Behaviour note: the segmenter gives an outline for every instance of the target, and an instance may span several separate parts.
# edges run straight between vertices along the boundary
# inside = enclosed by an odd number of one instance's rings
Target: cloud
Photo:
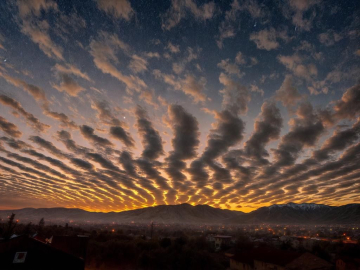
[[[161,79],[167,84],[171,86],[176,90],[179,90],[192,97],[195,103],[203,102],[206,100],[206,96],[203,92],[205,89],[206,83],[206,78],[202,77],[198,80],[192,75],[188,74],[183,77],[185,78],[177,78],[176,76],[169,74],[162,73],[160,70],[154,70],[153,73],[156,78]]]
[[[105,12],[109,15],[112,16],[117,19],[123,19],[127,21],[128,21],[132,18],[135,13],[132,7],[131,8],[131,3],[127,0],[96,0],[99,9]]]
[[[244,55],[240,52],[239,52],[236,54],[235,61],[237,64],[245,64],[246,62]]]
[[[0,34],[0,49],[5,50],[6,52],[5,46],[4,48],[3,44],[5,40],[3,36],[3,35]]]
[[[104,100],[100,100],[102,101],[94,101],[91,103],[91,107],[95,110],[97,111],[97,118],[104,123],[108,125],[123,125],[123,123],[114,116],[112,112],[109,104],[108,101]]]
[[[21,132],[16,125],[10,122],[9,122],[4,118],[0,116],[0,129],[7,134],[13,137],[17,138],[22,136],[22,134]]]
[[[132,91],[141,92],[142,89],[147,87],[146,86],[145,82],[136,76],[130,75],[129,76],[125,75],[119,70],[115,66],[119,61],[116,55],[116,53],[120,50],[127,54],[129,51],[129,46],[118,38],[116,34],[112,35],[104,32],[101,32],[97,40],[93,39],[90,44],[90,53],[93,57],[94,65],[105,74],[109,74],[120,81],[126,85],[128,91]]]
[[[16,2],[19,12],[20,24],[21,32],[29,37],[33,42],[37,44],[42,51],[50,58],[60,60],[64,60],[63,53],[63,49],[59,46],[54,43],[51,38],[48,32],[50,28],[50,26],[46,20],[39,19],[41,16],[41,12],[47,12],[51,10],[58,13],[58,8],[57,4],[53,1],[49,0],[32,0],[26,1],[18,0]]]
[[[85,30],[87,26],[85,19],[84,19],[80,16],[76,10],[74,10],[67,14],[61,13],[57,17],[53,26],[52,29],[53,30],[55,35],[59,36],[61,38],[66,42],[70,41],[69,40],[68,36],[69,36],[74,33],[78,33],[81,31]],[[75,42],[78,46],[83,48],[83,47],[82,43],[77,40]]]
[[[66,114],[53,111],[50,110],[49,106],[45,105],[43,107],[43,114],[54,119],[60,122],[62,127],[70,128],[75,129],[78,127],[76,123],[69,118]]]
[[[291,75],[286,75],[284,80],[280,88],[276,91],[275,95],[275,99],[279,101],[283,104],[283,106],[289,109],[290,109],[296,105],[303,97],[293,85],[293,80]]]
[[[129,64],[129,68],[135,73],[140,73],[147,70],[148,69],[147,67],[148,63],[147,60],[137,55],[133,55],[132,58],[132,59]]]
[[[131,175],[131,176],[135,176],[136,174],[136,170],[135,163],[130,152],[126,151],[122,151],[120,157],[119,156],[119,161],[122,165],[125,171]]]
[[[209,175],[205,168],[207,165],[215,172],[214,176],[216,181],[224,182],[228,183],[232,181],[230,174],[227,170],[214,162],[215,159],[227,152],[229,148],[235,145],[241,141],[243,137],[244,125],[243,121],[231,112],[227,110],[220,111],[222,112],[217,112],[215,117],[217,120],[208,137],[207,145],[203,153],[199,159],[192,161],[189,169],[188,170],[191,175],[192,179],[197,185],[199,187],[203,187],[206,185]]]
[[[136,126],[140,135],[141,135],[143,148],[142,157],[148,159],[153,160],[164,154],[163,146],[163,142],[161,137],[158,131],[154,128],[152,123],[149,118],[146,111],[140,106],[137,106],[135,113],[137,120]]]
[[[125,131],[123,127],[119,126],[112,126],[110,129],[110,135],[114,138],[120,140],[125,146],[130,147],[134,147],[134,141],[131,136],[127,131]]]
[[[84,147],[79,146],[72,138],[71,134],[68,132],[64,130],[62,130],[57,132],[56,136],[58,139],[60,141],[65,145],[67,149],[77,154],[81,154],[85,155],[87,153],[91,151],[91,150]]]
[[[49,173],[55,176],[59,177],[63,179],[67,179],[67,177],[63,174],[45,165],[26,157],[24,157],[14,153],[9,153],[7,156],[11,158],[13,158],[21,162],[26,163],[31,165],[35,168],[46,173]]]
[[[34,169],[28,167],[20,163],[15,162],[9,159],[2,157],[0,157],[0,161],[1,161],[6,164],[16,167],[21,170],[29,173],[37,175],[47,180],[46,182],[47,184],[51,184],[55,182],[49,180],[47,179],[58,180],[56,179],[51,177],[44,173]],[[59,182],[65,182],[60,180]]]
[[[12,138],[4,137],[0,137],[0,140],[5,142],[12,148],[17,150],[26,149],[30,149],[33,147],[27,143],[23,141]]]
[[[327,30],[329,31],[322,33],[318,35],[319,42],[327,46],[331,46],[342,39],[343,39],[343,36],[331,30]]]
[[[103,100],[104,101],[96,101],[92,103],[92,108],[96,110],[98,114],[97,115],[98,118],[104,123],[108,125],[111,125],[110,130],[110,135],[114,138],[120,140],[125,146],[130,147],[134,147],[134,143],[135,143],[130,133],[128,132],[124,129],[125,123],[117,119],[113,114],[107,101]]]
[[[219,36],[217,41],[216,42],[218,47],[221,49],[223,48],[223,43],[224,39],[231,38],[236,36],[235,29],[231,26],[224,26],[222,25],[219,29]]]
[[[360,108],[359,104],[360,100],[360,84],[356,84],[348,89],[347,90],[343,95],[341,99],[342,100],[337,101],[334,106],[335,113],[335,117],[341,119],[345,118],[352,119],[356,118],[359,114],[360,112]]]
[[[85,89],[76,82],[72,77],[65,73],[59,73],[59,76],[61,81],[60,85],[52,84],[52,87],[61,92],[65,92],[71,96],[76,97],[74,96],[78,96],[79,93],[85,90]]]
[[[33,42],[37,44],[38,44],[39,48],[50,58],[52,58],[60,60],[64,60],[63,53],[63,49],[59,46],[54,43],[47,32],[47,30],[50,26],[48,25],[46,21],[42,21],[40,25],[34,25],[27,22],[24,22],[23,26],[22,27],[22,32],[30,37]]]
[[[80,69],[73,65],[69,64],[62,65],[58,64],[56,64],[53,69],[61,73],[70,74],[71,74],[86,80],[90,82],[92,82],[92,81],[88,75],[88,74],[81,71]]]
[[[270,162],[265,158],[270,156],[265,148],[265,147],[270,141],[278,139],[280,134],[283,123],[281,115],[279,110],[274,103],[268,102],[264,102],[261,108],[261,112],[258,118],[254,125],[254,131],[249,140],[245,144],[244,149],[244,153],[248,158],[254,159],[255,163],[262,164],[267,164]]]
[[[260,93],[261,96],[264,96],[264,90],[260,89],[257,85],[251,84],[250,87],[250,91],[253,92]]]
[[[310,31],[311,30],[313,21],[316,16],[316,13],[314,9],[312,12],[308,12],[311,8],[315,6],[321,2],[321,0],[311,0],[307,1],[297,0],[289,0],[288,3],[290,10],[291,15],[285,14],[288,16],[292,19],[292,23],[296,26],[306,31]],[[304,15],[306,12],[311,14],[310,15],[307,19]]]
[[[71,168],[61,161],[45,155],[36,151],[32,149],[24,149],[26,150],[22,150],[22,152],[32,156],[40,160],[48,162],[50,164],[55,167],[59,168],[64,172],[72,175],[73,176],[77,176],[79,175],[78,171],[75,170]]]
[[[184,72],[188,64],[194,60],[198,59],[201,51],[200,47],[194,50],[194,49],[190,47],[188,47],[186,51],[186,55],[179,61],[172,64],[172,68],[175,74],[179,75]]]
[[[288,70],[292,71],[294,75],[300,78],[302,78],[309,82],[313,82],[314,78],[318,75],[318,70],[315,64],[311,63],[309,64],[305,64],[303,58],[296,54],[293,55],[289,56],[287,56],[279,55],[278,58],[279,62],[283,64]],[[312,94],[316,94],[315,90],[314,92],[313,90]],[[323,91],[326,92],[326,90]]]
[[[217,66],[222,69],[228,74],[230,75],[233,74],[238,76],[239,78],[243,76],[242,75],[238,66],[235,64],[230,63],[230,59],[225,59],[227,60],[221,60],[221,62],[219,62]],[[238,55],[237,56],[238,58]]]
[[[143,90],[139,96],[139,100],[140,99],[147,103],[148,105],[153,106],[154,109],[158,109],[158,104],[155,99],[154,97],[155,93],[154,89],[146,89],[148,90]]]
[[[175,54],[180,52],[180,47],[179,45],[175,45],[170,42],[169,42],[166,48],[170,51],[170,52]]]
[[[202,156],[205,161],[210,161],[218,157],[227,151],[229,147],[235,145],[240,142],[243,137],[244,125],[243,121],[234,114],[227,110],[222,111],[217,113],[216,116],[217,121],[214,127],[210,132],[208,139],[207,146]]]
[[[266,16],[267,12],[264,5],[260,5],[255,1],[253,0],[241,1],[241,5],[238,0],[233,0],[230,6],[230,10],[225,11],[225,19],[221,23],[219,29],[219,34],[216,42],[220,50],[223,46],[224,39],[231,38],[236,36],[236,32],[234,24],[236,23],[241,12],[248,12],[254,20],[259,20]]]
[[[94,129],[89,126],[85,125],[81,125],[83,126],[80,126],[80,131],[84,138],[88,139],[88,140],[96,145],[104,147],[109,147],[114,145],[107,139],[94,134]]]
[[[182,1],[176,0],[171,0],[171,4],[170,8],[166,12],[166,13],[162,15],[162,28],[165,30],[169,30],[179,24],[182,19],[185,18],[186,14],[189,13],[193,15],[195,19],[200,21],[204,21],[212,19],[216,8],[214,2],[209,2],[199,6],[192,0],[186,0]]]
[[[220,83],[224,85],[225,88],[220,91],[223,96],[222,106],[234,114],[243,114],[247,112],[248,108],[248,103],[250,102],[251,98],[250,94],[247,88],[239,83],[233,80],[225,74],[221,73],[219,77]]]
[[[294,163],[303,147],[310,147],[314,146],[317,141],[324,131],[324,127],[321,121],[318,116],[314,111],[312,105],[308,102],[303,102],[298,108],[296,113],[297,117],[290,120],[291,130],[287,134],[282,137],[277,149],[272,149],[275,157],[275,166],[288,166],[294,164]]]
[[[34,100],[40,101],[47,102],[47,101],[44,90],[39,87],[36,86],[28,83],[20,79],[15,78],[7,75],[0,72],[0,76],[4,78],[7,82],[17,87],[21,88],[30,94],[36,99]]]
[[[92,164],[84,160],[77,158],[72,158],[71,157],[70,162],[78,168],[80,168],[86,170],[91,170],[95,167]]]
[[[137,158],[136,163],[141,170],[145,173],[148,178],[154,180],[159,187],[163,190],[171,190],[171,188],[168,184],[165,178],[162,176],[157,168],[158,163],[155,163],[149,160],[145,159],[138,159]]]
[[[196,156],[196,149],[200,142],[198,138],[200,134],[199,133],[198,122],[196,118],[185,110],[182,106],[173,104],[168,106],[168,112],[174,135],[174,137],[172,140],[173,151],[171,155],[180,159],[187,159],[192,158]]]
[[[57,5],[54,1],[48,0],[30,0],[26,1],[22,0],[18,0],[16,4],[17,4],[19,11],[19,15],[22,17],[26,17],[32,15],[36,16],[40,16],[41,15],[41,11],[44,10],[46,11],[50,9],[58,10],[58,6]]]
[[[335,130],[332,136],[326,140],[323,144],[320,149],[313,152],[313,157],[320,161],[328,159],[332,153],[343,150],[355,143],[359,139],[360,135],[360,119],[358,119],[356,123],[350,128],[345,130]]]
[[[50,126],[39,121],[39,119],[37,118],[32,114],[28,112],[23,108],[19,102],[9,97],[4,95],[0,95],[0,103],[1,103],[10,107],[17,111],[18,113],[22,115],[33,128],[40,132],[43,132],[50,127]]]
[[[290,39],[287,34],[286,31],[277,31],[273,28],[268,28],[270,29],[265,29],[258,32],[252,33],[250,36],[250,40],[254,42],[255,42],[256,45],[258,49],[263,49],[268,51],[279,48],[280,44],[277,40],[280,39],[284,41],[288,41]]]
[[[60,158],[67,158],[68,156],[60,150],[51,142],[44,139],[39,136],[30,136],[29,139],[31,141],[34,143],[35,143],[40,146],[40,147],[45,149],[54,155]]]
[[[182,172],[186,167],[186,163],[183,161],[196,157],[196,151],[199,144],[200,143],[199,138],[200,133],[199,132],[198,122],[196,118],[192,115],[187,112],[182,106],[178,105],[168,105],[168,112],[174,136],[172,140],[172,144],[173,150],[169,152],[169,156],[166,158],[167,166],[166,171],[174,182],[174,188],[178,188],[181,184],[178,182],[186,180],[186,176]]]
[[[146,54],[145,52],[146,57],[151,58],[155,58],[159,59],[160,58],[160,54],[157,52],[147,52]]]
[[[118,172],[120,172],[119,168],[116,166],[109,160],[105,158],[101,155],[97,153],[87,153],[86,156],[87,157],[93,161],[98,163],[99,164],[104,168]]]
[[[194,100],[196,103],[203,102],[205,101],[206,97],[203,93],[205,89],[206,83],[206,79],[203,77],[199,78],[201,79],[197,79],[192,75],[185,75],[185,77],[182,81],[181,91],[182,90],[185,94],[192,96]]]

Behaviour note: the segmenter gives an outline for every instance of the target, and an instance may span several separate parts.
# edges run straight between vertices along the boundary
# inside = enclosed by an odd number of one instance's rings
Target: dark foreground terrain
[[[16,215],[11,222],[7,217],[0,222],[0,244],[18,237],[28,237],[42,243],[42,245],[53,245],[56,239],[64,239],[68,242],[80,238],[86,238],[86,246],[80,246],[84,250],[77,251],[70,245],[56,246],[79,257],[84,263],[86,269],[150,269],[230,269],[232,263],[235,259],[241,260],[241,254],[256,254],[260,250],[268,250],[280,258],[288,254],[307,254],[303,256],[313,256],[332,267],[325,269],[335,269],[336,262],[341,258],[350,258],[354,260],[360,260],[360,229],[354,225],[280,225],[269,224],[251,225],[206,225],[194,224],[190,225],[149,223],[117,224],[82,224],[68,223],[61,225],[46,225],[46,218],[35,224],[16,222]],[[228,236],[229,241],[217,245],[216,239],[223,239]],[[276,257],[275,261],[283,262]]]

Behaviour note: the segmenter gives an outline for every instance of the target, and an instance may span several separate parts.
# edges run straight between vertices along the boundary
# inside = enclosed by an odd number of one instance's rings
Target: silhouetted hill
[[[16,210],[0,210],[0,217],[4,219],[13,212],[21,222],[38,222],[43,216],[47,222],[62,223],[71,221],[81,223],[87,222],[96,223],[128,223],[132,222],[139,223],[147,223],[151,222],[162,223],[182,223],[193,224],[197,223],[208,224],[246,224],[265,223],[288,224],[360,224],[360,204],[351,204],[337,207],[318,204],[301,204],[289,203],[287,204],[273,205],[269,207],[263,207],[249,213],[245,213],[238,211],[233,211],[215,208],[207,205],[201,205],[193,206],[188,204],[172,205],[163,205],[128,211],[103,213],[97,212],[89,212],[81,209],[59,208],[27,208]]]
[[[159,223],[220,223],[224,220],[243,215],[243,212],[226,210],[211,207],[207,205],[201,205],[193,206],[189,204],[182,204],[178,205],[164,205],[120,212],[98,213],[100,212],[89,212],[84,210],[71,208],[41,208],[37,209],[33,208],[26,208],[18,210],[0,210],[0,217],[4,218],[13,212],[18,220],[29,222],[29,221],[38,222],[43,216],[47,221],[58,222],[70,222],[68,221],[79,222],[106,223],[116,222],[119,223],[128,223],[132,222],[139,223],[148,223],[152,221]]]
[[[269,207],[263,207],[247,214],[243,217],[234,217],[227,220],[227,222],[234,224],[241,223],[266,223],[289,224],[345,224],[360,223],[360,204],[351,204],[337,207],[319,204],[306,204],[308,203],[301,204],[290,203],[286,204],[273,205]]]

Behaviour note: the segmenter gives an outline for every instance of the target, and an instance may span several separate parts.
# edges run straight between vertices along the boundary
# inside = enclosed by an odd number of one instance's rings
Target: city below
[[[231,270],[242,269],[280,269],[305,270],[358,269],[360,262],[359,256],[360,248],[360,205],[356,204],[334,207],[323,205],[290,203],[261,208],[251,213],[245,214],[241,212],[218,209],[204,205],[194,206],[187,204],[153,207],[116,213],[95,213],[77,209],[55,208],[8,210],[0,210],[0,260],[13,265],[14,259],[12,253],[1,253],[10,247],[23,251],[30,247],[33,258],[48,254],[48,258],[44,260],[45,264],[55,260],[60,260],[55,270],[72,265],[74,269],[206,269],[226,269]],[[16,252],[19,261],[23,256],[27,256],[27,252]],[[255,216],[272,222],[254,222]],[[295,216],[301,217],[301,223],[295,223]],[[182,222],[178,222],[178,217],[182,217]],[[325,223],[313,223],[320,220]],[[167,222],[163,218],[168,215]],[[247,215],[253,215],[250,220]],[[29,266],[32,260],[27,260]],[[88,220],[91,216],[95,220]],[[336,217],[336,213],[342,217]]]

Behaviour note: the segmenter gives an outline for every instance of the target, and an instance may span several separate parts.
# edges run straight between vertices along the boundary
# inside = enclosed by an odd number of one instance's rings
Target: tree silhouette
[[[44,218],[41,218],[40,222],[39,220],[39,227],[41,227],[41,228],[45,226],[45,223]]]
[[[41,235],[42,235],[43,229],[45,225],[45,223],[44,218],[41,218],[40,222],[39,220],[38,229],[38,234]]]
[[[15,215],[16,214],[12,213],[7,224],[7,226],[5,230],[4,238],[7,239],[9,239],[13,233],[15,228],[17,224],[17,221],[14,221],[15,217]]]

